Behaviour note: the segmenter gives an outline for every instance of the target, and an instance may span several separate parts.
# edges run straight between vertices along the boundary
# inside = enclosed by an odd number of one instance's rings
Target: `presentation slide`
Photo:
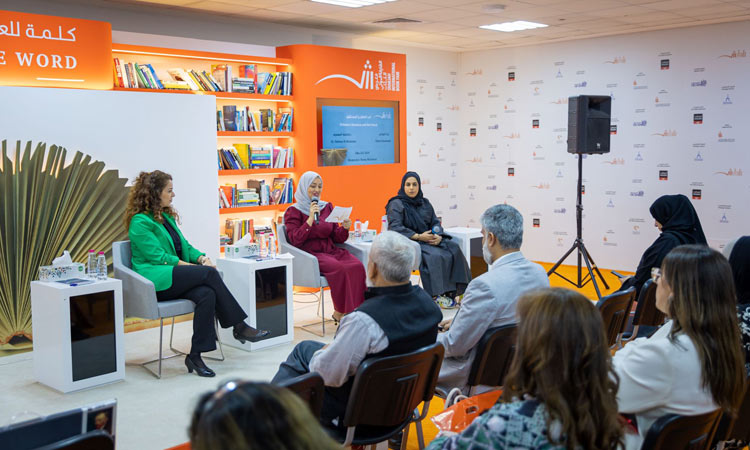
[[[328,161],[323,165],[365,165],[394,163],[396,150],[394,132],[394,125],[396,113],[392,107],[336,106],[322,106],[322,149],[337,155],[339,157]]]

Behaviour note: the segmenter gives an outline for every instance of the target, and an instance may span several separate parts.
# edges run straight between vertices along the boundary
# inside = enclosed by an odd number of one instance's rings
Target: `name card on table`
[[[112,89],[113,83],[111,25],[106,22],[41,15],[0,10],[0,85],[58,87],[97,89]]]

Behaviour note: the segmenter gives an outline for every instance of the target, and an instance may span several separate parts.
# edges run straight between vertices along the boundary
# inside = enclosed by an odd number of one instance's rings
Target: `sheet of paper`
[[[326,219],[325,221],[331,223],[339,223],[346,219],[350,217],[352,211],[352,207],[343,207],[335,206],[330,215]]]

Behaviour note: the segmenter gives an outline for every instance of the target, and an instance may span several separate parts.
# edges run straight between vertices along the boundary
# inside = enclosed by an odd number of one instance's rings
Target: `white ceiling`
[[[359,8],[350,8],[313,2],[309,0],[114,0],[133,5],[153,5],[227,16],[238,17],[332,31],[351,33],[364,37],[381,38],[397,41],[401,44],[455,51],[467,51],[542,43],[716,23],[750,20],[750,0],[487,0],[403,0]],[[509,33],[480,29],[479,25],[524,20],[550,25],[546,28]],[[373,22],[394,18],[417,20],[421,23],[389,24],[377,24]],[[498,13],[487,9],[489,5],[503,4],[506,8]]]

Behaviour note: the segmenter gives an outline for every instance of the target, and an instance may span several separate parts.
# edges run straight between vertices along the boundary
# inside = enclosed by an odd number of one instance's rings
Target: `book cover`
[[[249,151],[249,144],[244,144],[239,143],[237,144],[232,144],[240,160],[245,168],[250,168]]]
[[[114,57],[115,82],[118,87],[125,87],[124,84],[120,63],[119,59]]]
[[[236,105],[224,105],[222,108],[223,113],[224,125],[224,129],[227,131],[237,131],[237,125],[235,121],[236,119]]]
[[[191,90],[199,91],[200,88],[195,82],[188,74],[186,71],[180,68],[174,69],[168,69],[167,72],[174,80],[179,81],[183,81],[189,84]]]
[[[227,91],[226,77],[227,69],[227,65],[223,64],[217,65],[211,65],[211,73],[217,82],[219,86],[221,91]]]
[[[161,81],[157,75],[151,64],[147,64],[146,66],[149,70],[153,80],[155,81],[156,85],[159,89],[164,89],[164,87]]]
[[[270,196],[270,204],[280,204],[285,191],[288,178],[274,178],[272,185]]]

